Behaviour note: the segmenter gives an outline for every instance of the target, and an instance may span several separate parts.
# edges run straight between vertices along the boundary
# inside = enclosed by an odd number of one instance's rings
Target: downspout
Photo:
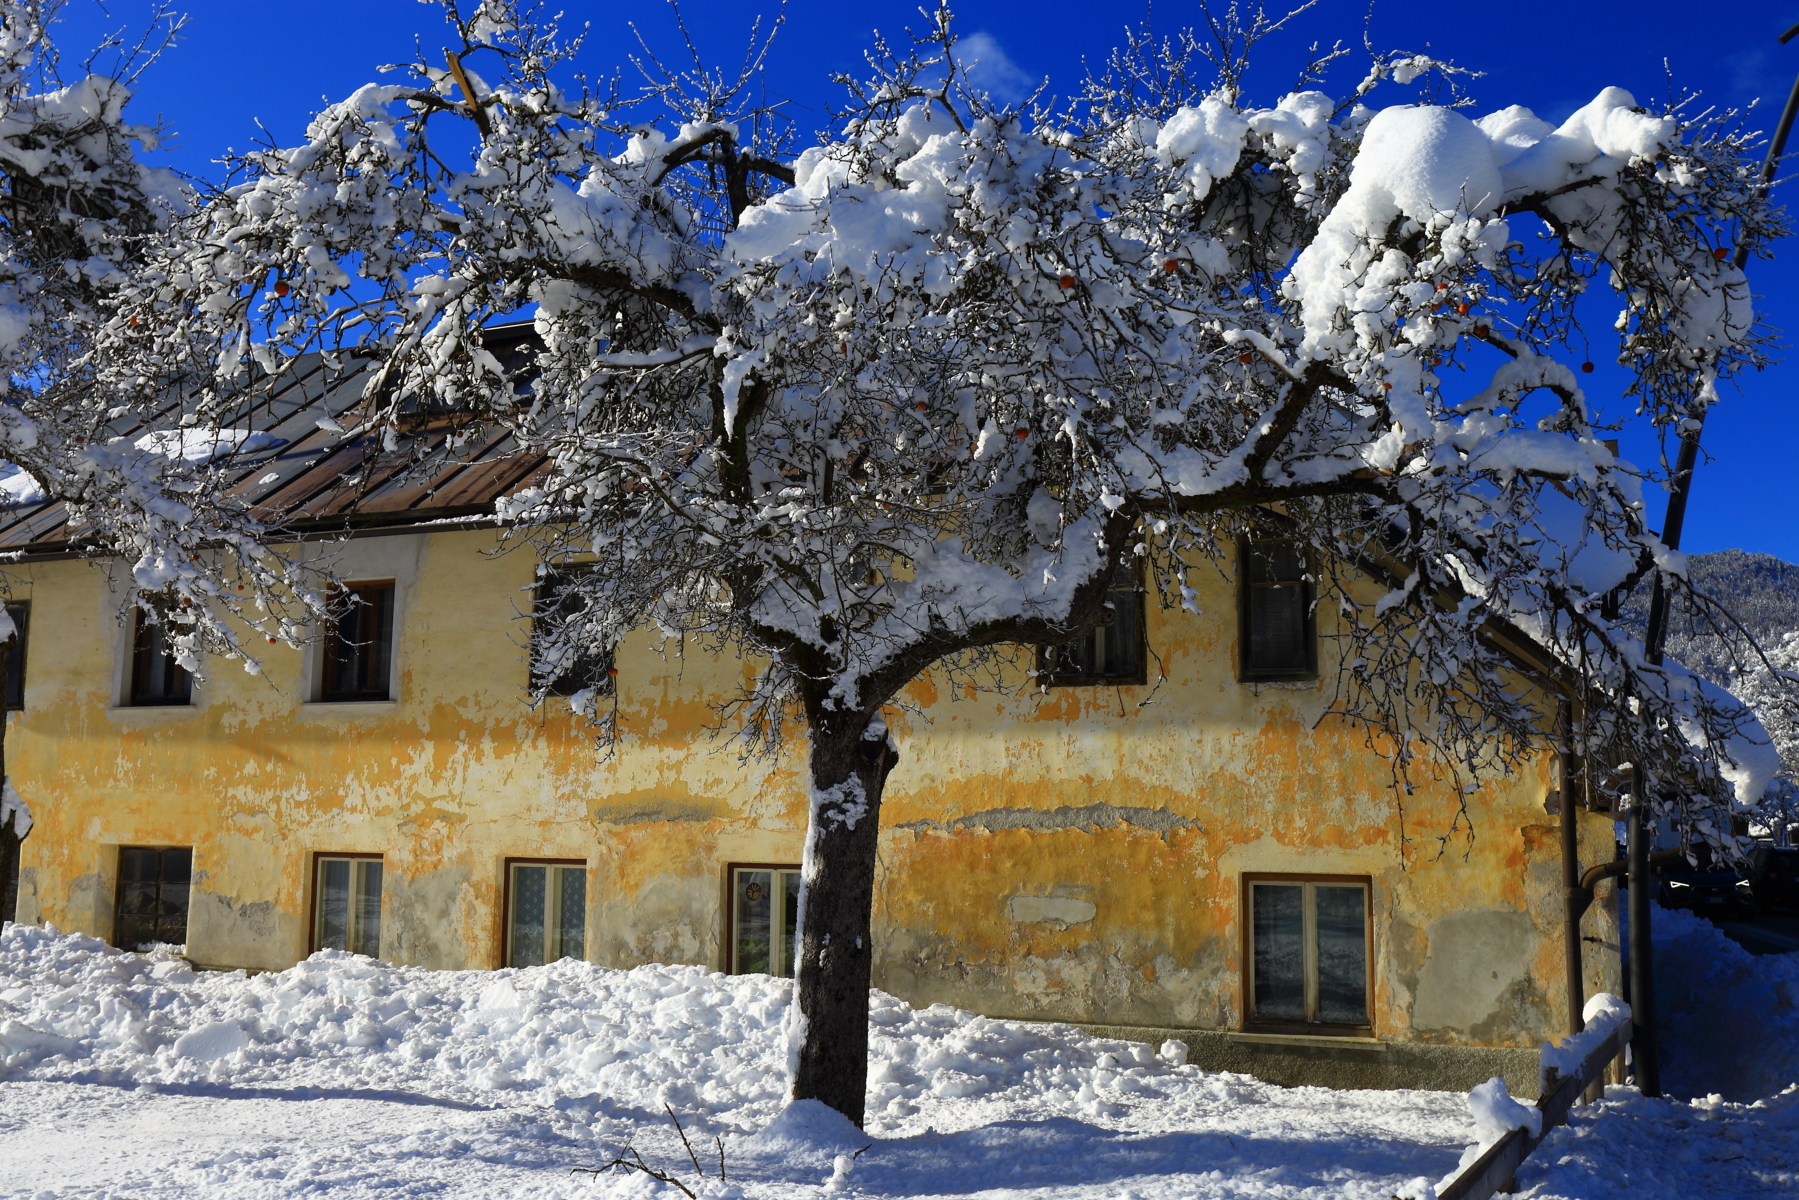
[[[1644,824],[1649,782],[1639,765],[1633,772],[1632,800],[1626,814],[1629,870],[1629,940],[1630,980],[1633,1016],[1632,1060],[1639,1089],[1644,1096],[1659,1096],[1659,1052],[1656,1044],[1650,916],[1649,833]],[[1703,412],[1691,420],[1682,436],[1660,540],[1671,550],[1678,550],[1705,416]],[[1650,665],[1661,665],[1668,620],[1668,600],[1658,572],[1653,586],[1644,655]],[[1796,77],[1761,171],[1761,185],[1771,187],[1799,108],[1799,81]],[[1730,261],[1740,270],[1747,264],[1749,246],[1740,238]],[[1799,35],[1799,24],[1778,37],[1783,45]]]
[[[1568,1032],[1572,1035],[1584,1031],[1584,992],[1581,918],[1591,901],[1590,888],[1582,902],[1578,822],[1574,791],[1569,766],[1572,754],[1571,718],[1567,701],[1562,701],[1557,721],[1560,828],[1560,842],[1564,895],[1565,925],[1564,946],[1568,1009]]]
[[[1633,1027],[1631,1058],[1634,1080],[1642,1096],[1660,1097],[1659,1052],[1656,1040],[1654,980],[1650,930],[1651,885],[1649,871],[1650,833],[1644,826],[1646,776],[1640,767],[1633,768],[1632,794],[1626,817],[1627,831],[1629,980]]]

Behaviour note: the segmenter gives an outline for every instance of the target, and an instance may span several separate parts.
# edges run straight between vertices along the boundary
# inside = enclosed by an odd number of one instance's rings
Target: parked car
[[[1712,860],[1708,846],[1695,847],[1696,864],[1683,860],[1663,864],[1658,870],[1658,902],[1665,908],[1688,908],[1702,915],[1728,914],[1735,915],[1751,913],[1756,909],[1756,900],[1749,880],[1740,872]]]
[[[1752,852],[1749,882],[1757,908],[1764,913],[1776,907],[1799,908],[1799,847],[1779,847],[1761,844]]]

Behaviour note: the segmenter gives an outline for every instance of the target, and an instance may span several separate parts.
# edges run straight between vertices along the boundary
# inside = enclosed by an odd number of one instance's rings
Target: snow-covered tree
[[[1733,673],[1731,692],[1751,707],[1768,734],[1779,757],[1779,773],[1768,786],[1762,800],[1762,819],[1772,828],[1790,828],[1799,823],[1799,632],[1788,632],[1763,654],[1750,660]]]
[[[1454,76],[1419,54],[1379,57],[1348,93],[1323,90],[1327,54],[1270,105],[1243,92],[1245,50],[1278,21],[1221,22],[1222,40],[1132,41],[1064,107],[1005,110],[966,82],[946,9],[913,45],[879,52],[831,130],[794,154],[758,95],[759,51],[740,73],[645,66],[648,85],[632,104],[565,83],[574,46],[507,0],[450,6],[453,49],[323,110],[298,145],[249,155],[240,180],[176,227],[127,310],[152,319],[112,324],[92,369],[113,384],[153,361],[225,391],[307,349],[375,356],[364,424],[401,454],[422,409],[483,438],[502,428],[551,465],[539,484],[503,504],[504,523],[548,558],[589,558],[552,642],[590,652],[647,623],[765,663],[738,711],[746,745],[772,746],[792,720],[805,729],[811,790],[793,1023],[794,1093],[862,1117],[872,890],[883,784],[901,756],[882,715],[921,672],[982,673],[1031,646],[1075,640],[1104,619],[1109,581],[1137,562],[1170,604],[1244,533],[1298,540],[1338,626],[1336,706],[1405,777],[1422,772],[1466,788],[1535,754],[1554,722],[1505,647],[1534,641],[1557,663],[1538,682],[1588,716],[1581,733],[1682,788],[1655,803],[1712,804],[1755,775],[1743,709],[1678,669],[1645,666],[1639,644],[1604,614],[1608,594],[1656,570],[1679,592],[1680,566],[1648,529],[1641,472],[1614,456],[1581,388],[1583,294],[1601,278],[1640,419],[1674,431],[1713,402],[1717,381],[1762,362],[1746,279],[1726,259],[1737,238],[1760,248],[1780,227],[1752,175],[1750,138],[1724,118],[1650,109],[1609,87],[1557,127],[1516,106],[1472,120],[1457,107],[1388,93]],[[541,348],[516,372],[483,349],[484,325],[532,313]]]
[[[249,658],[248,631],[293,639],[301,627],[292,610],[323,607],[312,573],[268,551],[264,527],[229,494],[231,456],[257,448],[252,431],[218,423],[233,399],[215,390],[189,396],[152,357],[104,374],[93,369],[93,352],[111,325],[137,326],[162,302],[131,286],[150,246],[160,244],[178,213],[192,210],[195,198],[171,173],[141,164],[138,149],[155,149],[158,130],[129,123],[123,114],[137,73],[154,60],[180,23],[159,11],[145,38],[119,58],[112,71],[62,81],[51,35],[59,4],[54,0],[0,0],[0,505],[66,503],[71,543],[84,553],[115,557],[132,566],[120,600],[162,622],[181,665],[197,673],[206,652]],[[11,916],[19,839],[30,830],[30,810],[7,782],[0,807],[0,911]],[[17,631],[0,609],[0,679]],[[142,309],[120,308],[121,295],[130,295]]]

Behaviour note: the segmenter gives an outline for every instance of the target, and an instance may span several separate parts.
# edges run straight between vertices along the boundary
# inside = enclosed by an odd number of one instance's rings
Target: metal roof
[[[221,463],[238,476],[229,493],[249,499],[255,516],[269,526],[297,536],[459,520],[478,521],[492,513],[495,500],[532,482],[548,465],[542,454],[522,452],[510,435],[489,436],[455,449],[456,422],[450,417],[421,416],[411,428],[403,427],[398,447],[386,451],[381,429],[351,437],[319,422],[324,420],[354,428],[372,359],[344,354],[330,370],[324,356],[316,353],[296,358],[283,373],[263,381],[223,426],[267,433],[279,440],[268,448],[230,456]],[[0,508],[0,551],[32,557],[79,553],[83,531],[59,500]],[[532,334],[528,323],[492,328],[487,347],[503,360],[521,349]],[[179,406],[173,404],[144,423],[111,431],[116,436],[131,436],[175,424]]]

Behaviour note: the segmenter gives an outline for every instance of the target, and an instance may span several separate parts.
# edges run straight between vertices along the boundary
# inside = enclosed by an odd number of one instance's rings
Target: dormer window
[[[1316,640],[1313,617],[1313,587],[1306,577],[1305,552],[1295,542],[1258,540],[1244,543],[1240,553],[1239,592],[1240,613],[1239,674],[1243,681],[1312,679],[1317,675]]]

